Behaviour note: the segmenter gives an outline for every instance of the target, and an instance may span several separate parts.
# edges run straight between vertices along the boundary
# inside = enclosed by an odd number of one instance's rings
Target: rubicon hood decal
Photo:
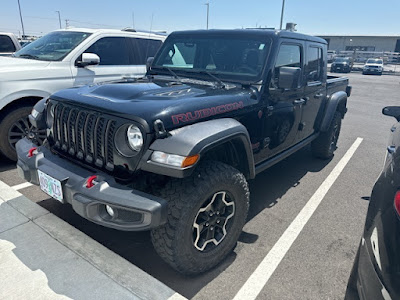
[[[210,116],[221,114],[231,111],[241,109],[245,106],[244,105],[242,101],[231,103],[230,103],[214,107],[206,108],[192,112],[188,112],[175,115],[171,115],[173,124],[185,123],[187,122],[196,120],[209,117]]]

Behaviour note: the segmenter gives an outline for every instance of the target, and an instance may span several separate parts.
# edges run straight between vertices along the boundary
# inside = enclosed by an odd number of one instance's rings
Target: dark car
[[[347,288],[346,299],[370,299],[374,300],[385,299],[400,299],[400,165],[400,123],[396,123],[391,129],[392,132],[387,149],[387,155],[383,170],[373,189],[368,210],[363,236],[361,240]],[[387,107],[383,109],[383,114],[394,117],[400,122],[400,107]]]
[[[346,78],[327,76],[326,61],[326,40],[288,31],[260,30],[201,30],[171,33],[151,64],[145,78],[89,86],[61,91],[51,96],[41,109],[36,105],[30,120],[41,129],[49,128],[46,143],[39,148],[26,138],[17,143],[18,167],[20,175],[63,203],[70,203],[77,213],[95,223],[121,230],[150,230],[154,248],[166,262],[181,273],[194,274],[208,270],[225,258],[235,246],[246,220],[249,204],[249,179],[308,144],[316,157],[327,159],[333,157],[351,89]]]
[[[334,59],[331,65],[331,72],[343,72],[347,73],[351,72],[353,65],[352,59],[348,57],[338,57]]]

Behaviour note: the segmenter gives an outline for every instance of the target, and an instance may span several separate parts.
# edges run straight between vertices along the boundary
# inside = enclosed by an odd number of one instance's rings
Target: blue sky
[[[244,1],[222,0],[148,0],[144,1],[134,0],[116,0],[112,1],[98,0],[20,0],[26,33],[40,35],[59,28],[57,10],[61,12],[62,26],[65,27],[65,19],[69,19],[70,26],[79,27],[104,28],[115,28],[132,27],[132,11],[134,15],[134,22],[137,29],[150,30],[152,16],[153,16],[152,29],[170,32],[175,30],[196,29],[206,28],[206,9],[205,2],[210,1],[210,13],[209,28],[236,28],[262,26],[279,28],[282,0],[248,0]],[[373,1],[349,0],[322,1],[314,0],[286,0],[284,22],[295,22],[299,32],[310,34],[376,35],[400,35],[400,0]],[[0,11],[0,30],[17,33],[21,28],[18,10],[17,0],[1,0]]]

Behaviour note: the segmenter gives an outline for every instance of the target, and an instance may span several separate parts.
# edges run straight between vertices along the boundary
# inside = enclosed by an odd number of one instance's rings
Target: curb
[[[64,221],[60,219],[42,207],[30,200],[26,197],[0,180],[0,202],[4,202],[20,213],[38,226],[54,239],[85,260],[116,283],[125,288],[138,298],[142,299],[157,300],[155,299],[181,300],[186,298],[137,267]]]

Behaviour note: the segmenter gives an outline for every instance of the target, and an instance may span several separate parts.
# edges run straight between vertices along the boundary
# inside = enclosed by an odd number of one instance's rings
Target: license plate
[[[38,169],[38,174],[40,185],[41,190],[53,198],[63,203],[63,196],[61,182],[58,180],[54,178],[39,170]]]

